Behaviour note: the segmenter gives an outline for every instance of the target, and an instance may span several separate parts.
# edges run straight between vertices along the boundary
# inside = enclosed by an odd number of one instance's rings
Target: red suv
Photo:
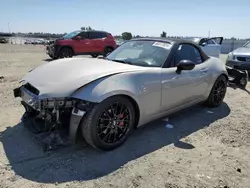
[[[71,57],[75,55],[90,55],[95,58],[101,55],[105,56],[116,48],[117,46],[114,38],[110,33],[102,31],[76,31],[69,33],[64,36],[63,37],[56,40],[51,44],[46,46],[46,52],[51,58],[55,59],[60,58]]]

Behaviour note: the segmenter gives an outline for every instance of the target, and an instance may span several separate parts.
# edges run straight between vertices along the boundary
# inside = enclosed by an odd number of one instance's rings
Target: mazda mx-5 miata
[[[25,108],[25,117],[37,121],[42,122],[43,130],[48,132],[60,129],[67,129],[69,137],[74,143],[78,137],[77,135],[83,136],[87,143],[96,148],[103,150],[111,150],[123,144],[133,130],[138,127],[149,122],[198,103],[203,103],[211,107],[216,107],[220,105],[225,97],[228,79],[228,74],[224,63],[217,58],[207,56],[198,45],[190,41],[182,40],[172,40],[164,38],[142,38],[129,40],[102,59],[84,58],[68,58],[52,61],[32,70],[20,81],[21,87],[14,89],[14,96],[22,98],[22,103]]]

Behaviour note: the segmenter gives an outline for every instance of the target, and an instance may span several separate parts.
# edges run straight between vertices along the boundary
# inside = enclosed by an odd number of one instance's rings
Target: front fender
[[[116,95],[125,95],[133,99],[137,104],[139,108],[140,113],[139,115],[140,119],[139,124],[148,118],[149,118],[156,114],[160,113],[161,109],[161,68],[153,68],[146,71],[130,72],[117,74],[102,78],[92,82],[74,92],[71,97],[91,102],[97,103],[101,102],[109,97]]]
[[[134,84],[132,84],[128,81],[118,79],[118,80],[114,79],[115,75],[111,75],[113,76],[104,77],[90,83],[80,88],[71,95],[71,97],[96,103],[100,103],[101,102],[107,98],[116,95],[127,95],[131,97],[139,104],[139,100],[136,95],[137,91],[137,89]]]

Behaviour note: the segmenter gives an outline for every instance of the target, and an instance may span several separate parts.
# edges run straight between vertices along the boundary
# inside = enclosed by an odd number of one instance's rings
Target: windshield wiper
[[[132,65],[132,63],[124,60],[120,60],[112,59],[114,60],[110,60],[112,61],[121,63],[128,64]]]

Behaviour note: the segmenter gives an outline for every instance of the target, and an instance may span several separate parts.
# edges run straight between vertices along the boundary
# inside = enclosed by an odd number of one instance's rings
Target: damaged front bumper
[[[242,70],[234,68],[227,66],[226,67],[229,77],[229,82],[230,84],[234,84],[242,88],[246,88],[249,78],[248,71],[244,70]]]
[[[81,121],[84,116],[94,104],[86,101],[78,100],[80,99],[68,98],[46,99],[39,99],[39,92],[37,92],[26,85],[22,85],[22,86],[13,90],[14,94],[14,97],[19,97],[22,99],[21,103],[25,109],[25,113],[22,119],[24,123],[28,122],[29,126],[26,126],[32,133],[39,134],[37,135],[47,133],[50,139],[46,139],[45,148],[49,149],[53,149],[52,142],[58,146],[58,141],[54,140],[64,140],[57,137],[63,135],[67,135],[69,143],[76,143],[79,127]]]

